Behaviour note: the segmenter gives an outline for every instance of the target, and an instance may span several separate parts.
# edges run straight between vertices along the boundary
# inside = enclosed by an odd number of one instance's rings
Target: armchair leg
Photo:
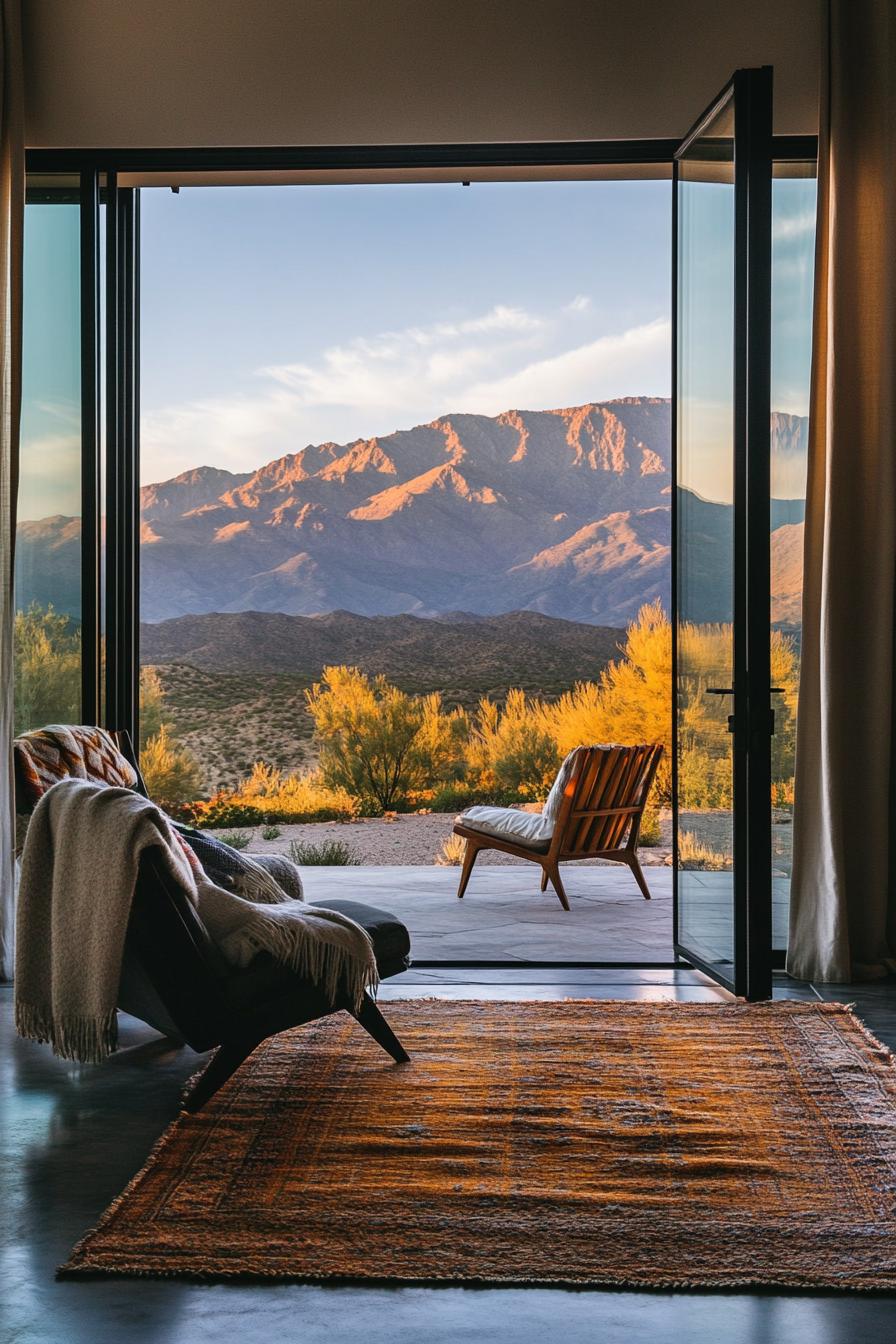
[[[546,868],[542,868],[540,887],[541,892],[545,892],[548,882],[548,872]]]
[[[457,895],[458,899],[462,899],[466,890],[473,867],[481,847],[467,838],[459,885]]]
[[[569,911],[570,907],[560,875],[558,865],[554,864],[553,866],[546,870],[548,876],[554,888],[564,910]]]
[[[226,1042],[222,1044],[191,1090],[186,1095],[182,1104],[183,1109],[189,1113],[197,1113],[205,1104],[236,1071],[253,1050],[259,1042],[254,1040]]]
[[[651,894],[645,879],[639,860],[635,854],[631,853],[625,860],[630,868],[643,896],[647,900],[651,900]]]
[[[350,1010],[352,1015],[371,1037],[398,1063],[409,1062],[409,1056],[394,1033],[375,1002],[366,992],[361,1007],[357,1012]]]

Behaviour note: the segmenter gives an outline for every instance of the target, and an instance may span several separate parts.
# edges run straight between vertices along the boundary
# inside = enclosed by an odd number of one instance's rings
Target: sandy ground
[[[287,853],[291,841],[318,843],[327,840],[337,840],[347,845],[359,863],[373,865],[415,865],[435,863],[444,841],[450,837],[456,814],[429,813],[425,814],[395,814],[385,818],[366,818],[350,822],[316,823],[281,826],[277,840],[263,840],[261,827],[227,828],[247,831],[253,836],[247,852]],[[725,853],[731,842],[731,815],[725,811],[682,814],[682,826],[714,849]],[[664,809],[660,815],[661,842],[658,846],[638,849],[642,866],[669,866],[671,862],[671,813]],[[773,834],[776,873],[789,871],[791,825],[788,813],[775,812]],[[483,852],[478,862],[489,864],[518,864],[526,861],[492,850]],[[600,860],[585,860],[596,864]]]
[[[417,865],[434,863],[443,843],[451,834],[456,814],[429,813],[425,814],[399,814],[386,818],[366,818],[351,822],[317,823],[280,826],[281,835],[275,840],[267,841],[262,838],[261,827],[231,828],[252,832],[248,853],[287,852],[291,841],[319,843],[326,840],[337,840],[347,845],[360,863],[376,865]],[[661,847],[640,850],[641,864],[655,866],[670,863],[670,848]],[[527,862],[491,849],[483,853],[478,863],[516,864]],[[226,831],[217,831],[217,835],[226,835]]]

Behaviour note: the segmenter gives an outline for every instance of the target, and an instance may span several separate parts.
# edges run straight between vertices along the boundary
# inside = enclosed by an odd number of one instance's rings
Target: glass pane
[[[733,823],[732,812],[733,738],[726,728],[733,698],[711,692],[733,685],[733,431],[735,219],[733,156],[733,102],[729,100],[680,162],[678,192],[678,315],[677,346],[678,425],[677,673],[676,702],[678,745],[678,877],[679,941],[705,961],[723,966],[733,961]]]
[[[772,742],[773,946],[786,948],[792,854],[793,777],[800,652],[804,512],[805,508],[816,210],[815,162],[779,164],[773,181],[772,268],[771,588],[771,683],[782,691],[774,697],[775,733]]]
[[[23,396],[15,567],[15,729],[19,732],[51,722],[77,722],[80,717],[81,414],[80,407],[80,223],[77,199],[61,188],[42,188],[26,204],[24,254]]]

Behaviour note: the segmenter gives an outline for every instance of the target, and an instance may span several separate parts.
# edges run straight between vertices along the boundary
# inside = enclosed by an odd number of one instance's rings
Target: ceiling
[[[737,66],[773,64],[776,83],[776,132],[807,135],[816,132],[820,0],[550,0],[188,0],[24,0],[24,21],[28,144],[37,147],[128,147],[449,143],[650,138],[681,136]]]

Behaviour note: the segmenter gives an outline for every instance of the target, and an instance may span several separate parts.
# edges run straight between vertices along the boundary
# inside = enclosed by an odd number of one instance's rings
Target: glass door
[[[735,993],[751,998],[767,998],[771,993],[770,750],[772,728],[769,643],[770,252],[771,240],[771,69],[739,71],[678,148],[674,170],[674,367],[675,503],[673,524],[675,697],[674,794],[675,873],[674,936],[676,954],[701,968]]]

